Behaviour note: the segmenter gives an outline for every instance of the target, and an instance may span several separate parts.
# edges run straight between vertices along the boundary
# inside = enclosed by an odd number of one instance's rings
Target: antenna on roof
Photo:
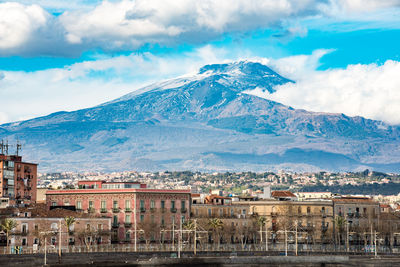
[[[16,155],[18,156],[19,155],[19,151],[23,150],[22,149],[22,145],[19,140],[20,139],[17,139],[16,150]]]
[[[4,146],[5,154],[8,155],[8,150],[10,145],[8,144],[8,140],[7,138],[6,143],[6,144],[2,146]]]

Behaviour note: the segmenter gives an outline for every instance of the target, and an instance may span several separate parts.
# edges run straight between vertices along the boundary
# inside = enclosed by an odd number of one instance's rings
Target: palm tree
[[[208,224],[209,226],[212,230],[215,235],[215,236],[218,240],[218,248],[220,245],[220,230],[224,229],[223,228],[223,223],[221,219],[217,218],[211,218],[213,219],[209,219]]]
[[[16,221],[12,219],[6,218],[0,225],[3,231],[6,232],[6,239],[7,245],[6,243],[7,249],[8,252],[8,245],[9,233],[18,226]]]
[[[72,233],[71,227],[76,223],[76,219],[72,216],[69,216],[64,218],[64,221],[66,225],[68,233],[68,243],[67,243],[69,247],[69,240],[70,236]],[[61,229],[60,230],[61,232]]]
[[[334,220],[335,226],[337,228],[338,232],[338,236],[339,246],[341,242],[341,238],[344,228],[344,227],[346,223],[346,219],[344,217],[340,216],[336,216]]]
[[[195,224],[193,220],[188,220],[184,222],[183,225],[182,225],[185,230],[194,231],[195,229]],[[188,233],[187,237],[187,241],[190,245],[190,233]]]

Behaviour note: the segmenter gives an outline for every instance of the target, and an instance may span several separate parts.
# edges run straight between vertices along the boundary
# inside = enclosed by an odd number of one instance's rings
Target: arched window
[[[307,214],[310,214],[311,212],[311,208],[309,207],[307,207]]]
[[[298,207],[298,214],[301,214],[302,212],[302,211],[301,207]]]

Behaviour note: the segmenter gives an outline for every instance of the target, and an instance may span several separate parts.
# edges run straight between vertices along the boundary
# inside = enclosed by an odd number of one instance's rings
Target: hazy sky
[[[255,60],[266,64],[297,83],[280,86],[274,95],[257,94],[299,108],[315,111],[335,112],[381,120],[393,124],[400,124],[400,0],[270,0],[139,0],[133,1],[55,0],[21,1],[12,2],[0,1],[0,123],[22,120],[64,110],[73,110],[96,105],[135,90],[149,83],[195,71],[204,64],[241,60]]]

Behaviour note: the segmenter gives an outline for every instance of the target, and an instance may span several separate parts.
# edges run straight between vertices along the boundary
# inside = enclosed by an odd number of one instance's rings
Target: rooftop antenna
[[[6,143],[7,144],[3,145],[5,149],[3,150],[5,150],[5,154],[8,155],[9,143],[8,145],[8,140],[7,138]]]
[[[23,150],[22,149],[22,146],[19,140],[17,138],[16,151],[16,155],[19,156],[19,151]]]

